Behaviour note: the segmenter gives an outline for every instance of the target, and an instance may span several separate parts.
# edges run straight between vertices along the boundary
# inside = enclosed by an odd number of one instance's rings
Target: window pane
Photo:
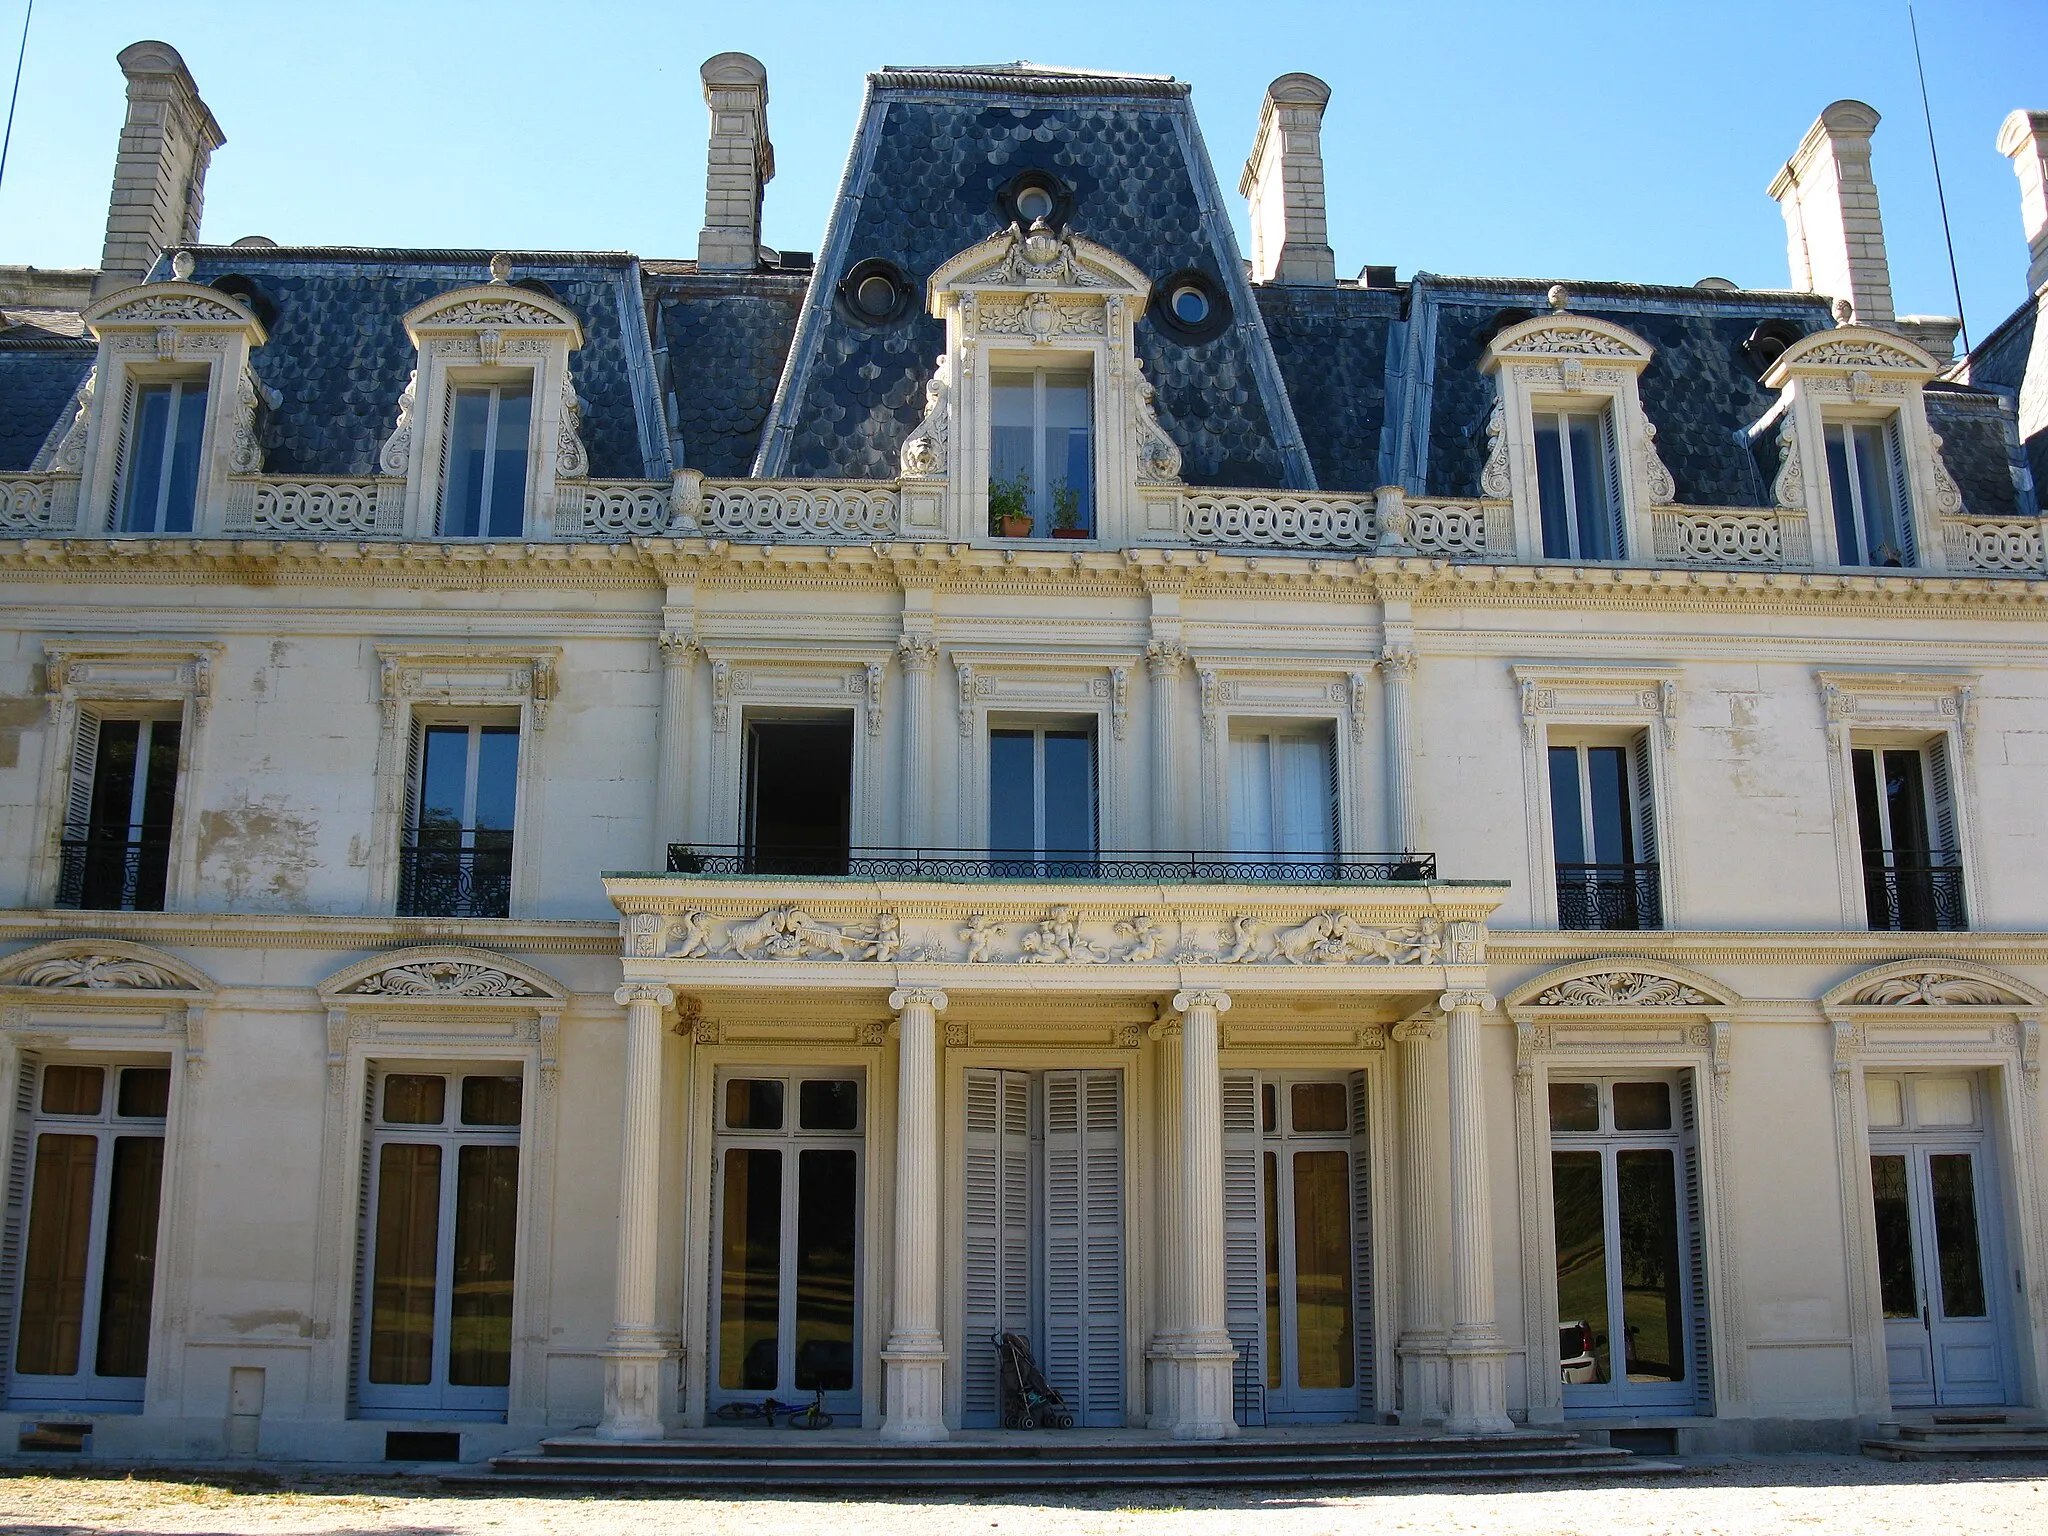
[[[781,1151],[739,1148],[724,1153],[720,1287],[719,1386],[725,1390],[774,1390],[778,1384],[778,1335],[781,1217]]]
[[[1686,1380],[1684,1299],[1682,1289],[1676,1183],[1676,1154],[1669,1148],[1627,1149],[1616,1152],[1616,1182],[1619,1221],[1620,1259],[1627,1380],[1635,1382]]]
[[[1296,1355],[1299,1386],[1305,1389],[1342,1389],[1354,1384],[1352,1310],[1349,1154],[1335,1150],[1294,1153],[1293,1166]],[[1334,1088],[1341,1098],[1343,1085],[1313,1085]]]
[[[161,530],[168,533],[189,533],[193,526],[207,396],[206,388],[188,385],[178,391],[175,433]]]
[[[1931,1155],[1928,1160],[1933,1206],[1936,1253],[1940,1277],[1942,1315],[1949,1319],[1987,1316],[1975,1202],[1973,1158],[1967,1153]]]
[[[1861,528],[1856,515],[1852,476],[1844,430],[1840,423],[1829,423],[1824,426],[1824,433],[1831,498],[1840,562],[1846,565],[1859,565],[1867,563]]]
[[[455,846],[463,825],[470,733],[466,726],[437,726],[426,729],[425,736],[417,825],[422,845]]]
[[[1915,749],[1883,751],[1884,791],[1891,834],[1891,848],[1896,854],[1924,862],[1930,847],[1921,753]]]
[[[101,1067],[54,1064],[44,1067],[41,1102],[42,1112],[46,1114],[75,1115],[97,1115],[102,1109],[106,1069]]]
[[[509,1382],[516,1235],[519,1149],[513,1145],[471,1144],[458,1149],[448,1380],[454,1386],[505,1387]],[[465,1100],[469,1083],[506,1080],[474,1078],[465,1080]]]
[[[1344,1084],[1336,1082],[1311,1082],[1291,1084],[1290,1099],[1291,1129],[1297,1133],[1333,1132],[1340,1133],[1349,1130],[1347,1089]]]
[[[1035,799],[1035,738],[1031,731],[999,730],[990,733],[990,846],[992,854],[1033,856],[1037,854]]]
[[[94,769],[90,832],[120,841],[129,835],[141,724],[136,720],[103,721]]]
[[[1590,747],[1585,752],[1593,821],[1593,863],[1624,864],[1632,861],[1632,842],[1629,825],[1631,810],[1627,796],[1626,754],[1621,747]]]
[[[1866,1079],[1866,1096],[1869,1125],[1872,1129],[1901,1127],[1904,1123],[1903,1085],[1899,1080],[1871,1077]]]
[[[1551,1082],[1548,1093],[1550,1127],[1553,1133],[1566,1132],[1596,1132],[1600,1130],[1599,1088],[1596,1083]]]
[[[130,1118],[162,1119],[167,1115],[170,1084],[169,1068],[124,1068],[120,1071],[117,1098],[117,1115]]]
[[[164,1140],[161,1136],[124,1136],[115,1138],[110,1168],[110,1192],[95,1369],[101,1377],[136,1378],[146,1376],[158,1232]]]
[[[784,1119],[784,1083],[779,1080],[753,1080],[736,1078],[727,1080],[725,1087],[725,1122],[728,1128],[739,1130],[781,1130]]]
[[[1572,415],[1568,417],[1580,559],[1606,560],[1615,558],[1605,476],[1602,419],[1594,416]]]
[[[1598,1384],[1610,1380],[1608,1326],[1606,1232],[1600,1152],[1555,1152],[1552,1156],[1553,1210],[1557,1263],[1557,1298],[1561,1335],[1569,1335],[1575,1323],[1589,1333],[1592,1362],[1587,1379]]]
[[[991,372],[991,491],[1014,486],[1022,492],[1025,513],[1035,510],[1039,488],[1036,459],[1034,379],[1030,373]]]
[[[488,456],[486,437],[492,393],[489,389],[456,390],[448,429],[447,482],[443,493],[442,534],[455,537],[473,537],[480,531]]]
[[[1881,851],[1886,847],[1884,826],[1880,813],[1876,784],[1875,753],[1869,749],[1852,749],[1852,770],[1857,806],[1861,846],[1866,852]]]
[[[1863,507],[1865,546],[1871,564],[1894,566],[1903,564],[1903,550],[1893,509],[1885,429],[1881,425],[1864,423],[1851,428],[1855,444],[1855,470]]]
[[[445,1119],[446,1080],[439,1075],[391,1074],[385,1078],[383,1118],[386,1123],[405,1125],[440,1125]]]
[[[374,1384],[425,1385],[432,1381],[440,1198],[441,1147],[435,1144],[390,1144],[379,1149],[370,1328],[367,1375]]]
[[[1268,1082],[1261,1084],[1262,1128],[1265,1134],[1277,1134],[1279,1130],[1277,1085]]]
[[[532,399],[529,390],[500,389],[499,394],[495,459],[486,532],[492,538],[519,538],[524,532],[527,471]]]
[[[858,1125],[858,1083],[853,1080],[803,1080],[799,1085],[799,1128],[808,1131],[855,1130]]]
[[[1045,803],[1046,853],[1049,858],[1092,857],[1096,851],[1095,794],[1092,738],[1086,732],[1046,731],[1042,737],[1045,757]]]
[[[845,1391],[853,1386],[856,1211],[857,1207],[856,1154],[850,1150],[803,1150],[798,1157],[797,1224],[795,1278],[795,1387],[800,1391]],[[852,1088],[854,1084],[806,1084],[802,1086]]]
[[[122,529],[128,532],[156,532],[158,510],[163,488],[165,443],[171,428],[174,387],[166,385],[137,389],[124,470]]]
[[[1612,1087],[1616,1129],[1620,1131],[1658,1131],[1671,1129],[1672,1123],[1671,1091],[1669,1083],[1653,1081],[1649,1082],[1618,1082]]]
[[[174,720],[155,720],[151,725],[142,810],[144,828],[164,835],[168,833],[174,806],[181,736],[181,722]]]
[[[1577,748],[1552,746],[1549,750],[1551,809],[1555,860],[1559,865],[1591,862],[1586,844],[1580,795],[1578,753]]]
[[[1537,477],[1544,553],[1547,558],[1567,559],[1572,557],[1569,510],[1566,501],[1558,416],[1554,413],[1537,413],[1534,418]]]
[[[1046,471],[1049,481],[1046,511],[1053,516],[1054,524],[1089,529],[1093,527],[1092,480],[1092,417],[1088,379],[1047,377],[1045,388]]]
[[[87,1277],[87,1266],[98,1141],[94,1136],[43,1134],[37,1140],[21,1288],[15,1364],[20,1374],[72,1375],[78,1372]]]
[[[509,832],[513,828],[516,797],[516,777],[519,731],[514,726],[485,726],[479,733],[475,828]]]
[[[463,1125],[516,1127],[521,1119],[523,1080],[519,1075],[476,1075],[462,1078],[460,1119]]]
[[[1280,1307],[1281,1284],[1279,1226],[1281,1218],[1277,1154],[1270,1151],[1263,1154],[1264,1208],[1265,1335],[1266,1383],[1268,1389],[1279,1389],[1283,1384],[1281,1351],[1283,1342]],[[1272,1085],[1266,1085],[1270,1096]]]
[[[1233,851],[1250,854],[1271,854],[1277,849],[1273,819],[1272,757],[1274,744],[1271,735],[1261,733],[1231,738],[1231,815]]]
[[[1923,1127],[1967,1127],[1976,1123],[1971,1080],[1966,1077],[1921,1077],[1913,1080],[1913,1100],[1916,1123]]]
[[[1885,1318],[1919,1318],[1920,1311],[1917,1289],[1905,1156],[1884,1153],[1870,1158],[1882,1308]]]

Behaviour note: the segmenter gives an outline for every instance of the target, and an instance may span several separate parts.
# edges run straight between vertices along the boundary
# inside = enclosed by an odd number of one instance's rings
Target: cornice
[[[1724,930],[1619,932],[1604,930],[1543,931],[1489,928],[1487,957],[1490,967],[1550,966],[1591,959],[1633,958],[1664,960],[1681,965],[1772,966],[1791,964],[1873,966],[1889,962],[1945,957],[2001,965],[2048,965],[2048,931],[2003,931],[1908,933],[1854,930],[1793,932]]]
[[[37,943],[70,938],[113,937],[157,946],[226,949],[292,949],[340,951],[455,944],[512,953],[597,954],[616,957],[619,951],[618,921],[596,921],[409,918],[298,914],[246,914],[187,912],[135,912],[14,909],[0,912],[0,943]]]

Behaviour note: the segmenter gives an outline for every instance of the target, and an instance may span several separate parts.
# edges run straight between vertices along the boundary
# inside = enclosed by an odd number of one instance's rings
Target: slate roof
[[[714,478],[739,478],[749,475],[808,286],[807,277],[791,273],[701,274],[684,270],[650,275],[646,281],[656,316],[658,356],[665,354],[664,386],[670,426],[680,463]]]
[[[197,247],[193,281],[210,284],[234,277],[253,286],[270,338],[252,357],[257,377],[284,400],[259,418],[268,474],[358,476],[373,473],[378,450],[393,428],[398,400],[417,359],[402,322],[405,312],[439,293],[486,280],[491,252],[368,249]],[[584,329],[585,345],[571,357],[571,375],[583,405],[582,432],[594,478],[664,477],[669,470],[634,258],[621,254],[513,253],[515,281],[536,279],[577,316]],[[160,261],[152,279],[168,278],[167,263]]]
[[[1320,490],[1369,492],[1384,482],[1380,471],[1381,439],[1386,420],[1386,359],[1389,335],[1405,307],[1403,293],[1381,289],[1261,285],[1254,291]]]
[[[1925,392],[1925,402],[1930,428],[1943,439],[1942,457],[1962,494],[1966,513],[2005,517],[2036,516],[2033,478],[2028,474],[2010,408],[1995,392],[1939,382]]]
[[[54,426],[69,413],[77,391],[93,362],[95,347],[88,341],[74,341],[33,328],[13,328],[0,335],[0,473],[29,471]],[[20,329],[36,329],[34,336],[17,334]]]
[[[1972,385],[1992,388],[2017,405],[2023,394],[2029,402],[2048,401],[2048,329],[2042,328],[2043,311],[2048,309],[2048,293],[2030,297],[1971,352],[1965,376]],[[2030,414],[2034,419],[2033,431],[2023,440],[2023,450],[2037,496],[2048,496],[2048,415],[2037,403]]]

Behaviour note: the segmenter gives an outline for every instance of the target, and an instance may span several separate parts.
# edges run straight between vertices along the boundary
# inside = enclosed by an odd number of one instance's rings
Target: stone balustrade
[[[1335,550],[1370,554],[1378,544],[1378,524],[1374,496],[1270,491],[1185,492],[1180,498],[1182,531],[1191,543],[1224,547]]]
[[[1426,502],[1406,502],[1403,508],[1409,520],[1405,546],[1418,554],[1454,560],[1512,560],[1515,551],[1512,503],[1505,501],[1477,501],[1437,499]],[[1403,553],[1382,540],[1381,553]]]
[[[68,531],[75,526],[79,480],[75,475],[9,474],[0,477],[0,531],[29,535]]]
[[[893,537],[898,528],[899,496],[894,484],[869,482],[850,484],[798,481],[705,481],[697,498],[683,497],[672,532],[752,542],[869,541]]]
[[[669,526],[672,493],[669,481],[590,480],[557,483],[552,531],[557,539],[588,542],[621,542],[640,537],[664,535]]]
[[[2045,561],[2042,528],[2040,521],[1954,517],[1943,520],[1942,529],[1946,562],[1949,570],[2040,575],[2048,568]]]
[[[1780,509],[1698,508],[1667,506],[1652,509],[1653,557],[1657,562],[1687,565],[1766,568],[1807,567],[1813,563],[1807,516],[1803,511]]]
[[[310,478],[238,477],[230,481],[222,530],[230,534],[254,534],[273,537],[350,538],[394,537],[403,529],[404,480],[393,478]]]

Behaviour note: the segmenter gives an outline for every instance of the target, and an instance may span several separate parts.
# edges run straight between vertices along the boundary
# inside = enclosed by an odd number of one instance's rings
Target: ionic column
[[[1179,645],[1155,639],[1147,647],[1147,666],[1151,684],[1147,705],[1150,721],[1152,800],[1152,841],[1154,852],[1175,849],[1179,839],[1179,759],[1177,754],[1180,677],[1188,657]]]
[[[667,870],[668,844],[690,839],[689,809],[691,724],[690,707],[694,669],[702,649],[686,631],[666,627],[659,636],[662,666],[662,685],[658,729],[655,842],[653,871]]]
[[[1183,1326],[1181,1300],[1181,1257],[1187,1248],[1182,1229],[1184,1197],[1181,1178],[1182,1029],[1178,1020],[1164,1019],[1150,1027],[1149,1036],[1158,1043],[1156,1102],[1158,1106],[1157,1280],[1154,1331],[1148,1355],[1148,1428],[1167,1429],[1174,1425],[1174,1352],[1180,1341]]]
[[[604,1415],[596,1433],[613,1441],[659,1439],[663,1434],[660,1398],[661,1367],[673,1348],[672,1334],[660,1327],[656,1307],[660,1202],[659,1159],[661,1131],[662,1024],[664,1011],[675,1006],[671,988],[654,983],[629,983],[615,991],[614,1001],[626,1009],[626,1070],[623,1111],[614,1319],[605,1354]]]
[[[1445,1428],[1455,1433],[1505,1433],[1513,1429],[1506,1412],[1506,1354],[1496,1325],[1480,1015],[1496,1005],[1492,995],[1480,990],[1453,990],[1442,995],[1439,1005],[1448,1016],[1448,1075],[1450,1126],[1451,1327],[1446,1350],[1449,1365],[1450,1409]]]
[[[886,1369],[885,1414],[880,1436],[891,1441],[935,1441],[947,1439],[943,1408],[945,1354],[939,1316],[940,1164],[939,1160],[936,1015],[949,1001],[941,990],[921,989],[892,992],[888,1004],[899,1016],[894,1252],[891,1332],[882,1356]]]
[[[898,658],[904,685],[902,750],[898,842],[909,847],[924,846],[928,835],[927,807],[931,801],[929,746],[932,681],[938,657],[937,645],[930,636],[906,634],[898,640]]]
[[[1173,1364],[1173,1436],[1187,1439],[1218,1439],[1235,1435],[1233,1368],[1235,1353],[1227,1330],[1222,1116],[1219,1056],[1219,1017],[1232,1003],[1222,991],[1190,991],[1177,994],[1172,1003],[1182,1016],[1181,1235],[1184,1241],[1179,1302],[1181,1332],[1167,1353]]]
[[[1440,1019],[1432,1015],[1397,1024],[1392,1035],[1401,1048],[1401,1331],[1398,1350],[1402,1376],[1402,1423],[1443,1423],[1449,1402],[1445,1348],[1449,1337],[1442,1321],[1445,1283],[1442,1166],[1436,1154],[1435,1133],[1442,1117],[1440,1043],[1445,1032]]]
[[[1413,785],[1413,760],[1412,695],[1416,659],[1411,646],[1390,644],[1384,648],[1377,664],[1381,674],[1385,705],[1385,769],[1387,830],[1392,850],[1407,852],[1420,848],[1422,839],[1419,809]]]

